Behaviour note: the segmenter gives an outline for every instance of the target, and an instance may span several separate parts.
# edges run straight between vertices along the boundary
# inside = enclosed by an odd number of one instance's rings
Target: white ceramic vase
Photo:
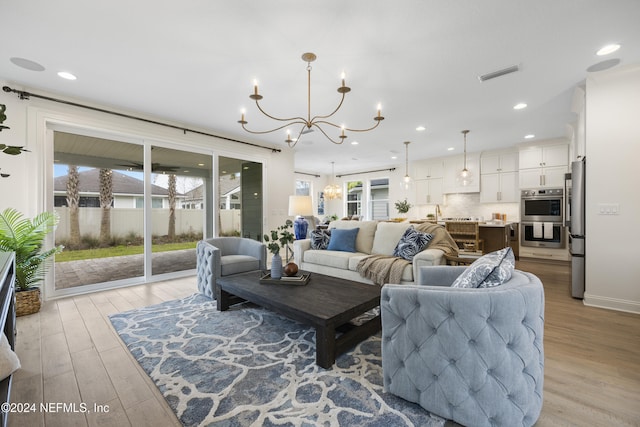
[[[282,276],[282,268],[283,268],[281,255],[277,254],[273,255],[271,263],[271,278],[274,279],[280,279]]]

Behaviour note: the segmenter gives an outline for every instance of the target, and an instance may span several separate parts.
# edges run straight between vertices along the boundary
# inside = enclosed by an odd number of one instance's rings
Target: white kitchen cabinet
[[[476,153],[467,154],[466,168],[472,173],[472,181],[470,185],[462,186],[458,181],[458,175],[464,166],[464,159],[463,155],[444,158],[443,192],[444,194],[453,193],[478,193],[480,190],[480,164],[479,155]]]
[[[560,145],[539,146],[522,149],[519,154],[519,188],[537,188],[564,187],[565,181],[565,175],[568,171],[568,145],[564,144]]]
[[[564,166],[568,165],[568,145],[563,144],[561,145],[539,146],[524,148],[519,153],[519,165],[520,169],[526,169],[544,167]]]
[[[416,197],[416,205],[433,204],[443,204],[443,192],[442,190],[443,178],[432,178],[430,179],[421,179],[415,181]]]
[[[443,177],[443,159],[437,160],[431,160],[419,161],[414,163],[414,179],[418,180],[422,179],[441,178]]]
[[[565,175],[568,171],[568,165],[563,166],[526,169],[521,169],[519,175],[519,187],[524,189],[525,188],[563,188],[565,184]]]
[[[481,180],[480,203],[511,203],[519,201],[518,182],[518,172],[504,172],[502,173],[487,173],[481,175]]]
[[[507,172],[514,172],[518,170],[518,152],[509,152],[507,153],[483,153],[481,157],[481,166],[480,168],[481,174]]]

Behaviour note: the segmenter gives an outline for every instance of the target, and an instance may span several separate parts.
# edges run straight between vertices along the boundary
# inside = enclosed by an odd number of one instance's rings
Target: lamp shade
[[[313,209],[311,196],[297,196],[293,195],[289,197],[289,201],[288,216],[294,216],[298,215],[303,216],[313,216]]]

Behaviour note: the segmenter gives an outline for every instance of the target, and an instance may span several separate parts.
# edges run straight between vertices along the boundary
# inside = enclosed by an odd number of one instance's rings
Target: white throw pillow
[[[0,338],[0,379],[4,379],[21,367],[20,362],[16,354],[11,348],[7,338],[3,332]]]

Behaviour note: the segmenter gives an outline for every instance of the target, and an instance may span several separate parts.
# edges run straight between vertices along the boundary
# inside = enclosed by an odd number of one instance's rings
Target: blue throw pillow
[[[351,229],[331,229],[331,236],[327,250],[350,252],[356,252],[355,246],[355,242],[356,238],[359,228],[355,228]]]
[[[317,250],[324,250],[328,247],[330,240],[331,234],[331,230],[316,229],[316,230],[311,231],[310,236],[310,240],[311,248]]]
[[[486,288],[500,285],[510,279],[515,267],[515,259],[511,246],[497,251],[489,253],[479,258],[470,265],[454,282],[451,287],[466,288]]]
[[[413,226],[410,226],[405,232],[396,246],[393,253],[393,256],[400,257],[411,262],[416,254],[420,252],[426,248],[433,237],[433,235],[415,230]]]

